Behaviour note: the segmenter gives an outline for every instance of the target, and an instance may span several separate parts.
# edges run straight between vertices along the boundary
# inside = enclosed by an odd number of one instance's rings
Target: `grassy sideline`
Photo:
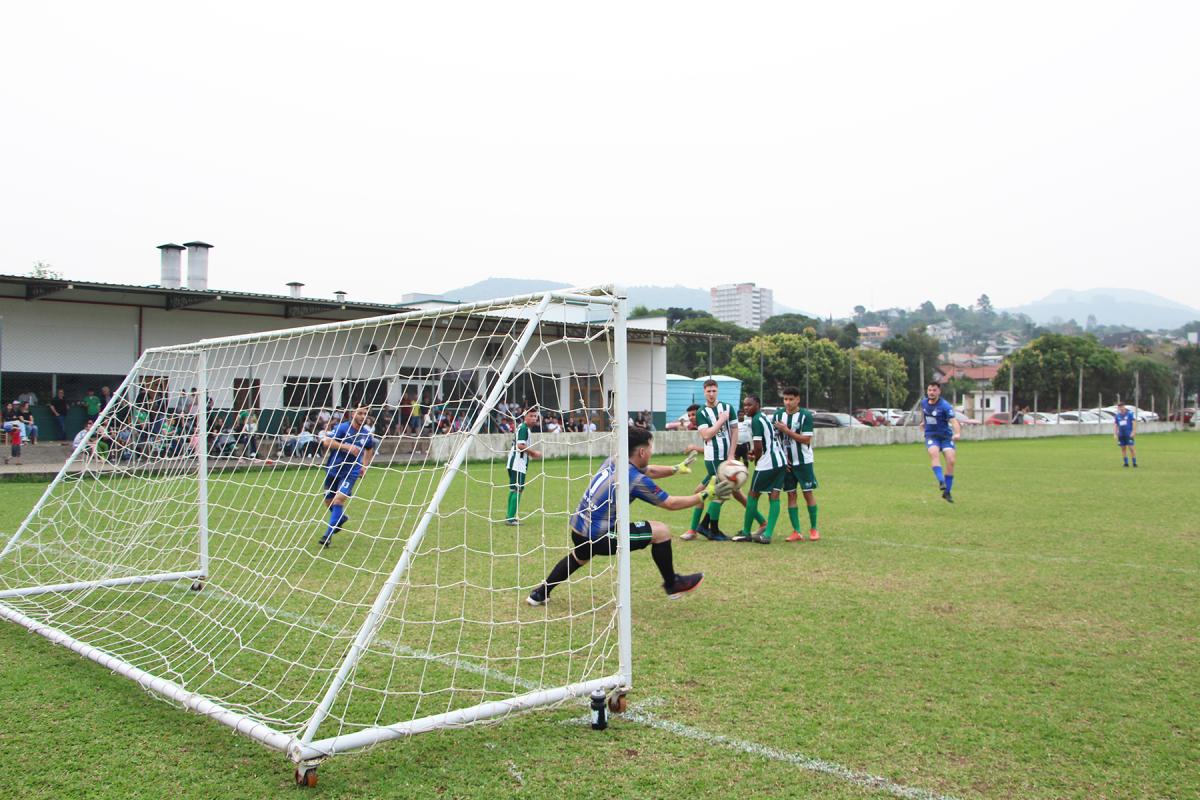
[[[763,546],[675,541],[678,571],[706,571],[705,585],[680,603],[664,599],[648,553],[634,553],[635,705],[654,699],[654,717],[692,727],[693,737],[622,719],[602,735],[569,722],[585,713],[582,705],[460,731],[425,735],[325,764],[314,797],[661,797],[669,795],[832,798],[882,796],[858,784],[697,738],[698,730],[840,765],[938,795],[961,797],[1195,797],[1200,791],[1200,514],[1195,487],[1200,435],[1180,433],[1139,437],[1139,470],[1125,469],[1109,436],[964,444],[952,507],[940,499],[922,449],[914,445],[818,451],[822,542]],[[195,715],[175,711],[134,685],[14,625],[0,625],[0,797],[270,797],[294,790],[283,758]],[[0,483],[0,531],[12,533],[43,490],[44,484]],[[637,503],[633,518],[665,518],[678,534],[688,519]],[[670,492],[689,492],[695,481],[683,476],[662,482]],[[736,517],[726,512],[722,527],[732,531]]]

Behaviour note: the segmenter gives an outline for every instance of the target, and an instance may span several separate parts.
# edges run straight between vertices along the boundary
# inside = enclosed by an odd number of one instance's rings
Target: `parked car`
[[[846,413],[830,412],[816,412],[813,416],[813,423],[815,428],[835,428],[858,427],[866,427],[863,423]]]
[[[1082,423],[1087,424],[1093,424],[1101,422],[1100,416],[1095,412],[1087,410],[1079,411],[1075,410],[1061,412],[1057,415],[1059,424],[1078,424]]]
[[[1132,405],[1127,404],[1126,409],[1134,413],[1136,421],[1141,422],[1147,422],[1158,421],[1160,417],[1156,412],[1145,410]],[[1105,422],[1112,422],[1118,408],[1114,405],[1098,409],[1092,409],[1102,414]]]
[[[955,412],[955,418],[959,421],[960,425],[966,426],[983,424],[980,421],[965,413],[964,409],[962,407],[954,408]]]
[[[1168,421],[1181,421],[1185,423],[1193,423],[1200,411],[1196,408],[1192,407],[1186,407],[1172,412],[1167,418]]]
[[[905,409],[891,408],[881,408],[872,408],[871,410],[883,416],[886,425],[896,425],[901,424],[907,413]]]
[[[1033,424],[1055,424],[1057,421],[1057,416],[1054,414],[1043,412],[1028,412],[1025,414],[1026,420],[1031,420]]]
[[[995,412],[985,420],[985,424],[990,425],[1027,424],[1035,424],[1031,414],[1022,414],[1022,419],[1018,422],[1014,423],[1012,414],[1008,412]]]
[[[885,415],[879,409],[860,409],[854,413],[854,418],[863,424],[871,427],[884,426],[889,424]]]

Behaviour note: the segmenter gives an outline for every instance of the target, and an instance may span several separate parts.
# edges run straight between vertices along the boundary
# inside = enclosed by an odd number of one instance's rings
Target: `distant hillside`
[[[1006,310],[1027,315],[1037,323],[1050,323],[1057,319],[1064,321],[1073,319],[1082,326],[1090,315],[1094,315],[1099,325],[1124,325],[1139,329],[1173,329],[1193,320],[1200,319],[1200,311],[1185,305],[1146,291],[1131,289],[1099,288],[1086,290],[1057,290],[1041,300]]]
[[[469,302],[514,296],[552,289],[570,288],[573,284],[533,279],[490,278],[467,286],[442,292],[443,299]]]
[[[447,299],[467,302],[518,295],[551,289],[569,288],[572,284],[536,279],[490,278],[468,286],[446,291],[441,296]],[[651,308],[689,308],[702,311],[710,311],[710,295],[708,290],[682,286],[627,286],[631,308],[641,305]],[[774,313],[807,313],[776,303]]]

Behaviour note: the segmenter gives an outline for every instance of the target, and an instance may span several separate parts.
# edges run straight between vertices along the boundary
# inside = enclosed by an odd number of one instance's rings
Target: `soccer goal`
[[[620,556],[594,560],[556,591],[550,605],[530,608],[525,598],[569,548],[568,521],[591,476],[606,458],[626,459],[628,363],[623,298],[608,288],[560,291],[359,320],[222,338],[147,350],[18,530],[0,541],[0,615],[140,684],[156,695],[228,726],[290,757],[301,785],[313,785],[323,759],[409,735],[484,722],[604,691],[615,711],[631,684],[631,656],[627,485],[620,486]],[[326,548],[325,431],[364,405],[375,442],[372,459],[346,504],[342,523]],[[509,459],[526,408],[537,412],[529,444],[546,458],[530,461],[515,505]]]

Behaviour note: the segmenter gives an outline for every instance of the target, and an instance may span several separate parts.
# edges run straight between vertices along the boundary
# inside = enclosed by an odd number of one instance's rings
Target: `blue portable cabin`
[[[694,403],[704,404],[703,384],[710,377],[705,375],[695,379],[675,374],[666,374],[667,394],[667,422],[675,420],[685,413],[688,406]],[[723,375],[711,376],[718,384],[718,397],[720,401],[727,402],[736,408],[740,406],[742,382],[738,379]]]

